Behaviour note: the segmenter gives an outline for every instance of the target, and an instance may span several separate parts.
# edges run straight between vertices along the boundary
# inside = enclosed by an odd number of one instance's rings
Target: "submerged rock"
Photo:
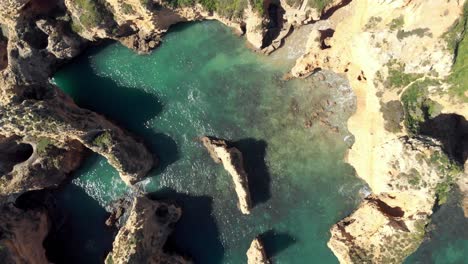
[[[264,248],[262,241],[257,237],[252,242],[246,254],[248,259],[247,263],[250,264],[270,264],[270,261],[269,261]]]
[[[28,210],[24,210],[17,208],[12,204],[5,204],[0,206],[0,253],[1,263],[8,264],[26,263],[37,264],[45,264],[49,263],[46,257],[45,250],[42,243],[48,234],[50,222],[46,211],[41,209]]]
[[[132,206],[127,219],[124,225],[119,231],[113,243],[113,248],[107,257],[105,263],[126,264],[137,264],[141,263],[156,264],[164,263],[179,264],[191,263],[192,262],[180,256],[166,253],[163,251],[163,247],[176,222],[178,221],[182,213],[181,209],[173,205],[161,202],[151,200],[145,197],[136,197],[133,202]]]
[[[205,136],[201,138],[202,143],[208,151],[213,160],[217,163],[222,163],[225,169],[232,177],[237,195],[239,208],[243,214],[250,214],[251,202],[247,175],[244,169],[242,153],[235,147],[229,147],[225,140]]]

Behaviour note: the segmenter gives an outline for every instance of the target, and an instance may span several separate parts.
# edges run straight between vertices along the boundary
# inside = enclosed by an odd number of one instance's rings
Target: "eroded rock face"
[[[265,252],[265,250],[263,244],[259,238],[257,236],[252,242],[246,254],[248,259],[247,263],[250,264],[269,264],[270,262]]]
[[[133,0],[127,1],[107,0],[103,1],[9,0],[0,2],[0,24],[3,32],[0,41],[0,114],[1,118],[0,135],[4,137],[18,137],[20,141],[29,142],[33,145],[40,141],[48,141],[60,154],[48,154],[51,158],[36,155],[26,164],[19,166],[11,173],[2,178],[3,195],[57,185],[64,179],[65,175],[76,167],[79,162],[72,163],[58,157],[63,154],[66,158],[73,156],[80,161],[81,151],[78,143],[106,157],[110,164],[118,170],[126,183],[133,184],[141,180],[153,165],[153,158],[143,145],[101,116],[77,107],[70,99],[49,82],[49,78],[61,63],[78,55],[89,41],[104,39],[114,39],[140,53],[148,53],[158,45],[163,34],[175,23],[207,19],[215,19],[245,34],[247,39],[257,48],[261,47],[266,32],[265,28],[268,14],[262,15],[251,6],[250,1],[240,16],[227,17],[215,12],[208,12],[199,4],[176,8],[165,1],[147,1]],[[32,173],[40,175],[43,180],[28,182]],[[63,169],[55,164],[66,164]]]
[[[101,116],[87,110],[77,107],[72,100],[56,87],[50,84],[44,84],[44,86],[30,87],[21,87],[23,92],[31,88],[32,97],[21,96],[24,100],[20,103],[0,106],[0,134],[8,137],[15,136],[26,138],[31,138],[35,142],[47,140],[49,145],[55,145],[62,149],[72,149],[73,142],[78,142],[107,158],[110,164],[118,170],[123,180],[128,184],[133,184],[141,180],[152,167],[153,163],[153,158],[143,145],[135,140]],[[57,160],[59,167],[66,167],[61,161]]]
[[[133,202],[128,218],[124,225],[119,231],[113,243],[113,250],[107,257],[105,263],[128,264],[148,263],[149,264],[171,263],[178,264],[191,263],[190,261],[180,256],[168,254],[163,251],[163,247],[176,222],[178,221],[182,213],[181,209],[173,205],[161,202],[151,200],[145,197],[136,197]]]
[[[401,263],[407,256],[415,251],[424,239],[426,225],[430,222],[433,207],[437,203],[443,203],[448,191],[448,187],[461,173],[457,165],[451,162],[444,153],[440,143],[432,139],[426,138],[414,138],[402,137],[382,145],[378,151],[380,159],[384,165],[377,169],[380,174],[381,184],[373,189],[374,193],[367,197],[353,214],[333,226],[331,230],[332,236],[328,244],[341,263]]]
[[[212,158],[216,163],[222,163],[225,169],[232,177],[235,186],[235,190],[237,194],[238,198],[238,204],[239,208],[243,214],[250,214],[251,204],[248,182],[248,178],[246,173],[244,169],[242,153],[238,149],[234,147],[229,147],[225,140],[218,139],[204,136],[200,139]]]
[[[42,243],[48,232],[50,223],[47,214],[44,210],[37,209],[33,210],[27,210],[17,209],[13,204],[0,205],[0,254],[1,262],[7,264],[25,263],[38,264],[46,264],[48,263]]]

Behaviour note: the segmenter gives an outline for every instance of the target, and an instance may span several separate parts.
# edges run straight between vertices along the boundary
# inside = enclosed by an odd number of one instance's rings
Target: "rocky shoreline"
[[[466,191],[463,171],[457,168],[467,161],[468,145],[463,120],[468,119],[468,105],[465,98],[451,95],[451,69],[457,55],[448,42],[460,43],[464,36],[451,38],[446,35],[466,13],[466,3],[462,1],[433,1],[411,0],[387,1],[356,0],[352,1],[329,1],[321,8],[309,5],[307,0],[291,6],[289,1],[264,1],[261,10],[257,9],[254,1],[248,1],[240,16],[227,16],[219,10],[210,10],[198,3],[193,6],[174,6],[165,1],[71,1],[9,0],[0,2],[0,23],[2,31],[0,40],[0,157],[4,163],[0,168],[0,197],[2,206],[0,248],[12,262],[48,263],[41,244],[50,227],[43,211],[16,208],[10,202],[26,192],[57,187],[78,167],[87,149],[104,156],[119,173],[123,181],[131,186],[142,180],[155,165],[155,154],[149,152],[143,143],[99,114],[80,108],[57,87],[49,82],[49,78],[60,65],[75,57],[91,43],[106,39],[116,40],[139,53],[147,53],[156,48],[171,25],[181,22],[216,19],[243,34],[254,49],[267,54],[279,48],[293,29],[322,20],[330,28],[312,31],[306,44],[306,53],[298,59],[291,71],[291,77],[306,77],[321,69],[328,69],[347,77],[358,99],[358,109],[348,123],[349,130],[357,138],[346,158],[373,191],[353,214],[332,227],[329,246],[342,263],[380,262],[386,260],[400,262],[418,247],[424,236],[424,228],[430,220],[434,204],[442,203],[445,195],[458,178],[462,190]],[[163,259],[186,264],[186,259],[163,253],[162,248],[173,224],[181,216],[181,210],[174,206],[140,197],[133,201],[130,216],[118,233],[110,259],[118,263],[132,263],[142,260],[157,264]],[[457,133],[463,141],[455,142],[459,147],[448,146],[445,138],[437,133],[424,130],[424,124],[442,114],[464,117]],[[248,189],[236,187],[240,205],[242,213],[250,213]],[[406,243],[396,256],[388,247],[389,243],[400,243],[402,238]],[[11,213],[23,223],[19,229],[11,228]],[[404,214],[391,214],[385,208],[399,208]],[[38,238],[23,243],[25,234],[33,234]],[[384,237],[390,241],[386,245],[375,243]],[[15,236],[5,236],[6,231],[14,231]],[[141,239],[128,246],[137,237]]]

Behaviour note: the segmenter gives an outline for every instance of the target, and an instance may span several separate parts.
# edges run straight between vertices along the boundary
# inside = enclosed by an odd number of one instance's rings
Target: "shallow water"
[[[290,63],[258,55],[245,48],[244,40],[233,35],[227,28],[214,21],[175,26],[165,38],[163,45],[150,55],[140,56],[118,44],[113,44],[97,49],[93,49],[59,71],[53,80],[81,106],[102,114],[144,140],[151,150],[160,156],[161,166],[139,185],[155,197],[174,201],[183,207],[183,215],[169,243],[180,252],[189,255],[198,263],[246,263],[245,252],[254,237],[261,234],[269,254],[275,263],[338,263],[327,245],[330,226],[351,212],[359,203],[359,191],[365,185],[354,176],[354,170],[342,161],[348,144],[344,139],[350,136],[346,128],[346,120],[354,110],[355,99],[346,81],[326,71],[306,80],[281,81]],[[102,231],[106,208],[116,199],[132,194],[114,171],[101,156],[92,155],[59,197],[60,204],[72,217],[73,234],[68,236],[69,249],[63,251],[65,256],[73,256],[77,263],[99,263],[108,247],[111,234]],[[196,138],[203,135],[209,135],[231,140],[243,152],[250,183],[254,207],[250,216],[242,215],[236,206],[237,200],[230,177],[221,166],[214,163]],[[313,119],[311,128],[304,125],[316,111],[321,119]],[[72,248],[81,254],[77,256],[67,252]]]

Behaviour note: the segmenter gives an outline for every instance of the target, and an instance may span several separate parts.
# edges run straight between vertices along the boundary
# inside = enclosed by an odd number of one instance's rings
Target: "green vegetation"
[[[91,0],[76,0],[73,2],[80,12],[79,22],[86,28],[92,28],[97,27],[104,23],[108,12],[106,8],[99,1]],[[76,24],[76,20],[72,23]]]
[[[323,12],[324,8],[334,0],[309,0],[308,2],[308,6],[313,7],[311,8],[316,8],[320,13]]]
[[[334,1],[332,0],[309,0],[307,4],[310,7],[317,9],[319,12],[320,13],[322,13],[325,7],[332,2]],[[287,0],[285,1],[289,4],[288,5],[295,7],[299,7],[303,2],[302,0]]]
[[[101,148],[108,147],[110,147],[112,144],[112,136],[110,132],[106,131],[99,135],[93,140],[93,144]]]
[[[191,6],[197,3],[201,4],[205,9],[211,12],[216,12],[223,16],[230,18],[241,18],[243,15],[243,11],[247,8],[248,4],[247,0],[163,0],[167,3],[173,7],[180,7]],[[264,0],[253,0],[252,3],[253,9],[260,13],[262,16],[264,13]]]
[[[105,264],[114,264],[114,262],[111,254],[109,254],[105,261]]]
[[[122,2],[122,11],[123,13],[128,15],[129,14],[133,14],[135,12],[132,6],[131,5],[124,2],[123,4]]]
[[[401,63],[394,59],[395,60],[391,60],[386,64],[388,67],[388,76],[386,80],[385,81],[385,86],[386,86],[390,88],[400,88],[405,87],[423,76],[423,74],[407,73],[404,72],[405,65]]]
[[[76,21],[72,21],[71,23],[71,27],[72,31],[76,32],[77,33],[81,33],[83,30],[83,26],[82,28],[81,24],[77,23]]]
[[[435,190],[437,199],[439,205],[443,204],[447,201],[448,197],[451,187],[454,183],[454,180],[457,175],[462,172],[461,166],[454,162],[450,160],[446,154],[440,152],[436,152],[431,155],[430,160],[431,163],[436,164],[440,173],[440,177],[444,180],[442,182],[438,183]]]
[[[380,17],[372,16],[368,21],[365,26],[365,29],[368,30],[373,28],[377,26],[377,24],[381,22],[382,20],[382,18]]]
[[[417,35],[418,37],[422,37],[427,36],[432,37],[432,33],[431,33],[429,28],[418,28],[410,31],[398,30],[397,34],[397,38],[400,40],[413,35]]]
[[[408,183],[413,186],[419,186],[422,180],[421,176],[417,170],[413,168],[408,172],[410,173],[406,175],[407,177]]]
[[[405,17],[401,16],[400,17],[393,19],[388,26],[389,26],[390,30],[394,30],[402,28],[404,24],[404,18]]]
[[[443,182],[438,184],[436,187],[436,195],[439,206],[447,202],[449,191],[450,193],[452,183],[448,182]]]
[[[386,103],[381,103],[381,112],[383,113],[383,117],[385,122],[384,124],[384,128],[388,131],[394,133],[400,132],[402,128],[400,124],[404,117],[404,112],[403,107],[400,101],[398,100],[394,100]]]
[[[36,144],[36,150],[39,155],[43,155],[47,153],[48,148],[51,146],[53,146],[51,140],[46,138],[40,138]]]
[[[429,86],[438,85],[439,83],[437,80],[427,79],[417,81],[410,85],[403,94],[401,98],[405,114],[405,118],[404,123],[409,133],[418,134],[420,128],[420,124],[426,121],[429,117],[434,117],[439,114],[442,107],[437,103],[427,98],[427,87]]]
[[[452,27],[448,31],[444,36],[447,43],[447,48],[455,52],[455,62],[452,68],[452,72],[448,79],[448,80],[452,85],[450,89],[450,93],[460,98],[463,102],[468,103],[468,39],[464,36],[466,36],[466,29],[468,18],[468,2],[466,2],[464,6],[464,12],[462,17],[456,21]]]

